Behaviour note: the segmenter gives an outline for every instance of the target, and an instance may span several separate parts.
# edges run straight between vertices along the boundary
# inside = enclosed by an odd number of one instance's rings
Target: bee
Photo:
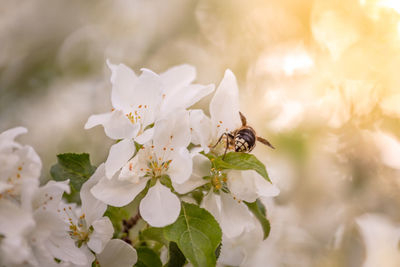
[[[220,143],[223,137],[226,137],[226,145],[224,154],[222,160],[225,156],[229,147],[234,148],[235,152],[241,152],[248,153],[252,151],[256,144],[256,140],[268,146],[273,149],[275,149],[268,140],[261,137],[257,136],[255,130],[251,127],[247,125],[247,121],[245,116],[239,111],[240,119],[241,117],[242,126],[239,128],[231,132],[226,132],[222,134],[217,142],[213,147],[214,148]]]

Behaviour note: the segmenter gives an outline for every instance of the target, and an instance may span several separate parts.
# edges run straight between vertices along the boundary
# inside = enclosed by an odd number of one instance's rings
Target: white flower
[[[97,115],[91,115],[84,128],[88,129],[100,124],[103,125],[107,136],[113,139],[121,139],[134,138],[137,142],[142,143],[148,141],[152,135],[150,129],[145,128],[155,122],[156,110],[161,100],[162,94],[162,85],[160,76],[146,69],[142,69],[142,74],[138,77],[132,70],[123,64],[115,65],[107,62],[112,72],[111,81],[113,85],[111,98],[113,109],[111,112]]]
[[[210,93],[214,90],[214,85],[209,85],[191,84],[194,80],[196,76],[196,71],[194,67],[186,64],[170,68],[165,72],[160,75],[162,81],[163,87],[162,101],[160,109],[160,117],[165,116],[177,109],[188,108]]]
[[[237,201],[229,194],[222,192],[218,195],[210,191],[204,198],[202,202],[201,206],[209,211],[219,223],[223,233],[230,238],[236,237],[243,233],[243,231],[247,229],[252,226],[252,216],[248,209],[244,204]]]
[[[224,76],[213,97],[210,103],[210,119],[200,110],[192,110],[190,114],[190,120],[192,132],[192,143],[201,145],[204,151],[208,153],[210,147],[214,145],[222,134],[226,132],[230,132],[240,127],[241,123],[239,112],[239,93],[236,78],[232,72],[228,68],[225,72]]]
[[[39,186],[39,178],[42,164],[40,158],[31,146],[21,145],[13,140],[19,135],[27,132],[26,128],[21,127],[17,127],[8,130],[0,134],[0,201],[9,200],[20,204],[24,206],[30,206],[30,200],[34,191]]]
[[[260,197],[273,197],[278,196],[280,192],[278,188],[274,185],[264,179],[263,177],[253,170],[238,171],[236,170],[229,170],[227,173],[227,185],[231,193],[235,198],[239,200],[243,200],[247,202],[252,202],[256,201]]]
[[[105,267],[111,267],[115,266],[124,267],[131,267],[136,263],[137,259],[137,255],[136,250],[125,242],[119,239],[114,239],[109,241],[106,245],[104,249],[101,253],[97,255],[97,259],[99,262],[100,266]]]
[[[5,255],[1,257],[6,265],[17,265],[19,264],[37,266],[52,266],[49,264],[54,263],[54,256],[49,252],[49,248],[53,245],[51,243],[52,235],[61,229],[62,221],[59,220],[54,212],[60,201],[64,192],[69,192],[69,188],[68,181],[60,182],[49,181],[46,185],[35,190],[29,207],[18,206],[15,202],[7,201],[0,201],[0,234],[4,235],[4,239],[0,241],[0,253]]]
[[[203,199],[201,206],[209,211],[219,223],[223,234],[221,252],[218,262],[222,264],[236,266],[240,266],[251,252],[261,244],[263,235],[261,226],[243,203],[235,200],[231,195],[221,192],[219,196],[211,192],[210,191]]]
[[[93,197],[90,190],[99,180],[104,174],[104,165],[101,165],[89,180],[82,185],[80,195],[82,202],[82,207],[78,208],[72,204],[68,204],[60,203],[57,211],[58,215],[62,220],[62,227],[55,235],[51,236],[51,244],[48,248],[54,257],[66,262],[70,262],[77,265],[90,265],[95,258],[92,252],[100,254],[111,239],[114,231],[112,224],[108,217],[103,217],[107,205]]]
[[[138,78],[130,68],[122,64],[118,66],[107,62],[112,72],[111,81],[113,85],[112,92],[112,99],[113,111],[107,113],[91,116],[85,126],[86,130],[100,124],[103,125],[106,133],[110,138],[118,140],[123,139],[111,147],[109,155],[106,162],[106,175],[110,178],[131,158],[135,151],[134,141],[140,144],[147,143],[153,138],[155,128],[150,126],[157,121],[180,109],[186,109],[214,90],[214,85],[205,86],[191,83],[194,79],[196,74],[194,67],[187,65],[183,65],[177,66],[168,70],[164,73],[158,75],[147,69],[142,69],[142,73]]]
[[[189,117],[187,110],[177,111],[162,119],[154,126],[154,136],[153,140],[145,144],[130,161],[125,164],[120,172],[118,172],[110,179],[103,177],[98,184],[93,187],[92,192],[95,197],[110,205],[117,206],[123,206],[129,203],[145,188],[148,181],[150,178],[159,179],[164,175],[168,175],[173,183],[181,184],[190,178],[192,170],[192,160],[191,156],[186,148],[189,144],[190,140]],[[180,202],[176,195],[172,193],[169,189],[157,181],[154,186],[150,188],[146,195],[142,200],[140,206],[141,215],[150,225],[159,227],[167,225],[175,221],[179,214],[180,208]],[[116,149],[115,154],[117,158],[120,155]]]

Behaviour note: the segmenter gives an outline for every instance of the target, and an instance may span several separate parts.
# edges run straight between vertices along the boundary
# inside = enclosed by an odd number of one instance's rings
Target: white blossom
[[[189,113],[185,110],[181,110],[170,114],[159,121],[154,127],[154,136],[152,141],[145,143],[135,156],[124,165],[121,171],[116,173],[111,179],[104,177],[93,187],[92,192],[95,197],[107,204],[120,207],[129,204],[146,186],[147,182],[151,179],[159,179],[164,175],[168,175],[173,183],[181,184],[190,178],[192,170],[192,158],[186,147],[190,144]],[[142,200],[140,206],[140,211],[142,216],[150,225],[160,227],[173,223],[179,215],[180,207],[180,202],[176,195],[158,181],[156,181],[155,185],[149,189],[146,196]],[[119,150],[114,150],[116,157],[120,156]]]

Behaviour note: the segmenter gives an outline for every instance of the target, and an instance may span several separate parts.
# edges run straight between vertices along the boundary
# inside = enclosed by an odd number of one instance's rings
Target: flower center
[[[10,187],[4,191],[0,194],[0,199],[2,198],[6,198],[12,200],[19,201],[20,188],[21,180],[21,172],[23,168],[23,162],[22,164],[18,166],[14,174],[10,175],[6,180],[6,184]]]
[[[227,183],[227,178],[226,174],[214,168],[211,168],[211,183],[213,187],[217,190],[224,189],[222,188],[227,188],[226,181]]]
[[[134,111],[126,114],[125,114],[130,121],[134,124],[135,123],[141,123],[143,119],[143,112],[147,109],[147,105],[138,105],[137,109],[133,110]]]
[[[172,162],[172,159],[170,159],[170,152],[174,152],[174,148],[170,148],[164,147],[162,148],[161,153],[157,153],[154,149],[154,145],[153,145],[149,147],[142,147],[142,149],[147,149],[147,156],[146,160],[147,164],[147,168],[141,168],[141,172],[145,172],[145,176],[152,177],[160,177],[168,171],[170,163]]]
[[[88,226],[85,219],[85,214],[83,213],[78,219],[77,217],[70,207],[67,208],[63,208],[63,210],[67,216],[69,225],[69,229],[68,233],[73,240],[74,240],[77,247],[81,247],[81,246],[89,241],[91,233],[93,232],[93,227],[88,227]]]

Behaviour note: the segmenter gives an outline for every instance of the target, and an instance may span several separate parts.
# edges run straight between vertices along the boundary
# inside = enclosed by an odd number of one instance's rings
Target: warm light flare
[[[294,74],[295,72],[300,70],[305,71],[309,70],[310,68],[314,66],[314,62],[312,58],[306,53],[299,53],[295,54],[291,54],[284,56],[283,61],[283,65],[282,67],[286,75],[290,76]]]
[[[385,8],[392,9],[398,13],[400,14],[400,1],[396,0],[360,0],[360,4],[363,6],[371,5],[374,6],[381,8]]]

